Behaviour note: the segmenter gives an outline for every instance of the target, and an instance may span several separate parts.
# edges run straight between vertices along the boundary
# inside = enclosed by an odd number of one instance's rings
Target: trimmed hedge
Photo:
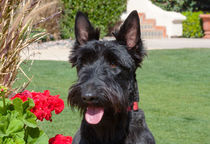
[[[201,14],[203,14],[203,12],[199,11],[201,12],[183,12],[182,14],[186,16],[187,18],[183,23],[183,37],[190,38],[199,38],[204,36],[203,30],[202,28],[202,24],[201,20],[199,16]]]
[[[101,33],[101,37],[105,36],[108,32],[109,28],[114,26],[116,22],[120,19],[122,12],[126,10],[126,6],[127,0],[62,0],[63,4],[63,9],[64,9],[60,24],[61,36],[64,39],[71,38],[69,37],[74,38],[74,26],[75,16],[77,12],[77,11],[81,11],[86,14],[89,18],[89,19],[94,26],[100,28]]]

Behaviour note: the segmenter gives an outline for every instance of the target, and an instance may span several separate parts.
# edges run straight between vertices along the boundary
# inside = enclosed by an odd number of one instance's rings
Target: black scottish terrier
[[[70,62],[77,68],[78,76],[78,81],[70,89],[68,99],[69,104],[73,107],[77,107],[81,112],[84,117],[82,121],[81,126],[73,140],[73,144],[155,144],[154,139],[145,122],[144,114],[142,110],[138,109],[137,105],[138,99],[138,92],[135,71],[140,66],[143,59],[146,54],[143,48],[142,42],[140,38],[140,30],[139,19],[137,11],[132,11],[119,30],[113,34],[116,40],[112,41],[99,41],[99,30],[93,28],[87,17],[79,11],[76,16],[75,27],[75,31],[76,41],[70,56]]]

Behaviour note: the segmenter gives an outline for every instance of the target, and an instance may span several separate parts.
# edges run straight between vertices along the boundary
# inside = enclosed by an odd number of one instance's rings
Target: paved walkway
[[[191,48],[210,48],[210,39],[194,39],[178,38],[174,38],[172,39],[155,39],[145,40],[146,46],[147,46],[149,50],[154,49],[174,49]]]
[[[68,58],[70,53],[70,49],[72,48],[74,41],[70,40],[61,40],[59,41],[55,41],[38,44],[37,43],[32,45],[21,54],[23,58],[28,58],[36,60],[53,60],[68,61]],[[178,38],[175,38],[171,39],[150,39],[144,40],[144,44],[147,50],[166,49],[173,49],[192,48],[210,48],[210,39],[190,39]],[[108,39],[113,39],[111,38],[105,38]]]

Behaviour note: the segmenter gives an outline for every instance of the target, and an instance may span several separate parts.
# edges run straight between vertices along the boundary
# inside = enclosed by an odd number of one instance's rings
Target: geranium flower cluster
[[[60,134],[58,134],[54,137],[49,139],[49,144],[72,144],[72,140],[73,140],[71,136],[64,136]]]
[[[63,100],[59,98],[59,95],[55,95],[55,96],[50,95],[50,91],[49,90],[45,90],[43,93],[39,92],[31,92],[27,90],[24,90],[26,91],[16,94],[13,98],[12,96],[11,100],[17,98],[17,97],[21,99],[23,102],[28,100],[28,98],[34,99],[33,100],[35,104],[35,108],[34,106],[31,110],[31,112],[35,114],[38,120],[43,121],[44,117],[47,120],[52,121],[51,117],[52,117],[51,111],[55,111],[55,114],[58,114],[63,111],[64,107],[64,102]]]

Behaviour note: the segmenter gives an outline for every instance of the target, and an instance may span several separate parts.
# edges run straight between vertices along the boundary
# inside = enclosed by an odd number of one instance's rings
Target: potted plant
[[[203,26],[204,34],[205,34],[204,38],[209,38],[210,40],[210,14],[201,14],[200,17],[201,18],[203,22]]]

